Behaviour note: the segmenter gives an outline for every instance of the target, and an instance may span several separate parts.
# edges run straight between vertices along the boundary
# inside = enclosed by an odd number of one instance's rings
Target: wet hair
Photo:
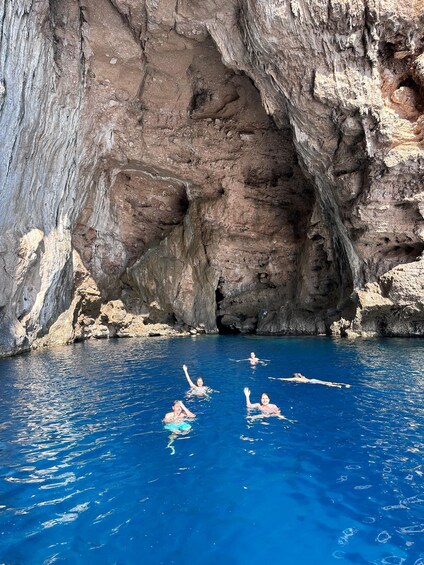
[[[181,401],[178,400],[174,400],[172,406],[173,407]]]

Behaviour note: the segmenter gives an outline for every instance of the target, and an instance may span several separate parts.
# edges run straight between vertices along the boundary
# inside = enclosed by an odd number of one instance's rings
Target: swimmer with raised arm
[[[249,388],[245,386],[244,392],[246,399],[246,405],[248,409],[256,409],[260,411],[264,416],[281,416],[281,412],[279,408],[274,404],[270,404],[270,398],[268,394],[264,392],[261,395],[260,403],[250,403],[250,396],[251,392]]]
[[[327,386],[341,388],[343,387],[350,388],[350,384],[330,382],[331,381],[324,381],[316,379],[309,379],[300,373],[294,373],[292,377],[288,378],[281,378],[269,377],[269,379],[299,383],[319,384]]]
[[[196,384],[192,381],[189,375],[187,366],[184,364],[182,367],[186,378],[190,388],[189,394],[199,396],[205,396],[209,393],[214,391],[210,388],[205,385],[204,384],[202,377],[199,376],[196,380]]]

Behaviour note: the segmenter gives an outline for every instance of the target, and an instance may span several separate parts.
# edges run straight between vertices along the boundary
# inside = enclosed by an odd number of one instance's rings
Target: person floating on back
[[[189,394],[199,396],[205,396],[212,392],[216,392],[210,388],[205,385],[201,376],[196,379],[196,384],[192,381],[189,375],[187,366],[184,364],[182,367],[189,385],[190,389]]]
[[[300,383],[319,384],[327,386],[341,388],[343,387],[350,388],[350,384],[330,382],[331,381],[324,381],[316,379],[309,379],[300,373],[294,373],[292,377],[288,378],[283,378],[267,377],[270,379],[274,380],[287,381],[291,382]]]
[[[246,399],[246,405],[248,409],[256,409],[260,411],[264,416],[281,416],[281,412],[279,408],[274,404],[270,404],[270,398],[268,394],[264,392],[261,395],[260,403],[250,403],[250,396],[251,392],[249,388],[245,386],[244,392]]]

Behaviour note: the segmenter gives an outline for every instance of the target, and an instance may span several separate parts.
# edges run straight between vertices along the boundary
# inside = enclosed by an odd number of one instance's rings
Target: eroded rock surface
[[[42,345],[88,338],[199,331],[357,335],[424,335],[424,205],[423,172],[424,70],[423,8],[418,2],[400,6],[392,1],[282,2],[275,0],[160,0],[156,2],[133,0],[18,0],[1,5],[0,88],[1,159],[0,164],[0,352],[5,355]]]

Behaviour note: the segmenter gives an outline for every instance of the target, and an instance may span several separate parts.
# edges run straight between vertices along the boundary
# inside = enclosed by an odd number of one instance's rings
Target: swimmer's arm
[[[250,396],[251,392],[249,388],[247,387],[245,387],[243,391],[245,395],[246,399],[246,404],[247,408],[259,408],[260,406],[260,404],[258,403],[254,403],[253,405],[250,401]]]
[[[294,381],[298,379],[290,378],[283,378],[267,377],[272,380],[289,381]]]
[[[247,417],[249,422],[250,421],[261,420],[265,417],[264,416],[261,412],[260,414],[250,415],[250,413]]]
[[[189,385],[192,388],[196,388],[197,386],[192,381],[189,375],[187,366],[184,364],[182,367]]]
[[[281,414],[276,415],[276,417],[281,420],[284,420],[291,423],[297,422],[297,420],[292,420]]]
[[[180,402],[180,405],[183,411],[187,417],[194,418],[196,417],[195,414],[190,411],[183,403],[184,402]]]

